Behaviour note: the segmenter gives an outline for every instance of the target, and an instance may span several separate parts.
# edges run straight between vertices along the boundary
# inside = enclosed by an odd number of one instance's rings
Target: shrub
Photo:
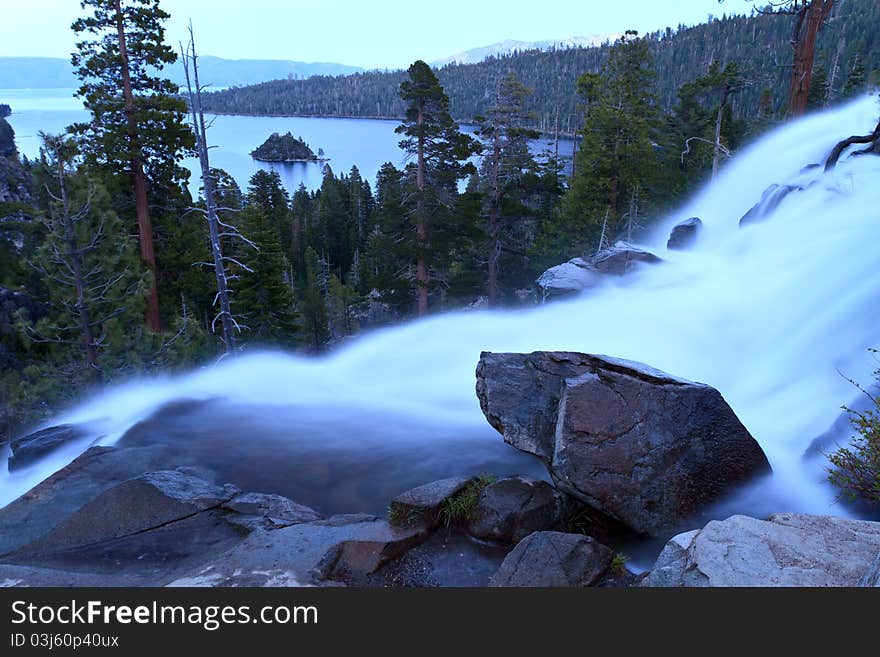
[[[875,504],[880,503],[880,400],[856,384],[871,401],[871,408],[865,411],[857,411],[844,407],[850,416],[850,421],[856,433],[849,447],[841,447],[828,456],[831,465],[828,476],[830,482],[839,488],[845,496],[852,500],[864,500]],[[880,383],[880,369],[874,373]]]

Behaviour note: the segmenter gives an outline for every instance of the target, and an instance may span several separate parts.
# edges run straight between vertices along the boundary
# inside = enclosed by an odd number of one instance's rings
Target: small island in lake
[[[322,148],[317,156],[301,138],[296,138],[289,132],[283,135],[274,133],[260,146],[250,153],[255,159],[268,162],[311,162],[324,161]]]

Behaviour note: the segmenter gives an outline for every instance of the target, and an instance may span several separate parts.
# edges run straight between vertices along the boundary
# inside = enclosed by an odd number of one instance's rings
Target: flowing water
[[[249,471],[257,489],[261,471],[274,482],[266,488],[282,489],[297,465],[324,471],[314,482],[311,496],[320,501],[343,490],[331,506],[370,506],[375,489],[400,490],[430,474],[497,467],[502,471],[535,467],[505,446],[483,417],[474,392],[474,371],[481,351],[573,350],[608,354],[639,361],[717,387],[766,452],[775,474],[757,487],[742,492],[715,513],[791,511],[848,514],[825,483],[823,459],[803,457],[814,438],[826,430],[858,393],[843,375],[868,383],[875,363],[866,350],[880,344],[876,310],[880,305],[880,183],[880,157],[864,157],[843,161],[831,175],[805,165],[821,162],[839,138],[872,130],[880,110],[875,99],[869,98],[781,127],[734,156],[717,180],[664,220],[641,245],[662,257],[665,262],[571,300],[527,310],[446,314],[371,333],[320,359],[270,352],[247,355],[180,376],[135,381],[101,391],[54,422],[89,423],[103,443],[114,443],[135,426],[123,442],[158,433],[183,453],[191,443],[211,462],[238,463],[229,473]],[[7,503],[86,447],[82,442],[29,469],[0,478],[0,504]],[[765,220],[740,228],[738,222],[771,183],[798,183],[807,189],[790,194]],[[666,251],[665,241],[673,224],[692,215],[703,219],[704,230],[692,251]],[[332,470],[339,459],[361,469]],[[247,453],[262,452],[247,466]]]

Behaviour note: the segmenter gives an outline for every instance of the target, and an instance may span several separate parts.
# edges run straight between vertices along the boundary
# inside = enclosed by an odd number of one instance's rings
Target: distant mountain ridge
[[[286,79],[304,79],[314,76],[328,76],[347,75],[363,71],[361,67],[332,63],[315,62],[311,63],[282,60],[234,60],[205,55],[200,57],[200,77],[202,81],[215,87],[228,87],[254,84],[271,80]],[[61,58],[21,57],[0,57],[0,88],[72,88],[80,85],[68,60]],[[178,62],[168,70],[168,77],[182,86],[185,82],[182,66]]]
[[[449,64],[468,64],[479,63],[490,57],[496,57],[524,51],[535,50],[545,51],[554,48],[583,48],[599,46],[606,42],[613,41],[621,35],[615,34],[610,35],[572,36],[563,39],[536,41],[524,41],[509,39],[486,46],[472,49],[430,62],[432,66],[440,68]]]

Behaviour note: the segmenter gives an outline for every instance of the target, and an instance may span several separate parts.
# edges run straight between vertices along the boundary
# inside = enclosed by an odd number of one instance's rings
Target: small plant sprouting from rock
[[[444,525],[448,527],[464,524],[472,520],[481,494],[485,488],[495,482],[498,478],[493,475],[483,473],[472,481],[460,492],[454,496],[444,501],[440,509],[440,516]]]
[[[392,502],[388,511],[388,520],[391,525],[407,528],[414,526],[420,523],[423,517],[422,511],[417,508]]]
[[[855,382],[850,381],[870,399],[872,407],[865,411],[858,411],[843,407],[850,414],[850,421],[856,433],[849,447],[841,447],[827,457],[832,465],[828,470],[828,480],[840,489],[844,496],[854,501],[861,500],[880,505],[880,400]],[[880,383],[880,368],[875,373],[875,377]],[[876,355],[878,350],[871,350]]]
[[[569,509],[563,520],[562,528],[565,533],[581,534],[589,536],[594,529],[594,521],[588,508],[583,506],[576,506]]]
[[[610,565],[610,572],[616,576],[621,576],[627,573],[626,563],[629,561],[629,557],[621,553],[617,553],[613,558]]]

